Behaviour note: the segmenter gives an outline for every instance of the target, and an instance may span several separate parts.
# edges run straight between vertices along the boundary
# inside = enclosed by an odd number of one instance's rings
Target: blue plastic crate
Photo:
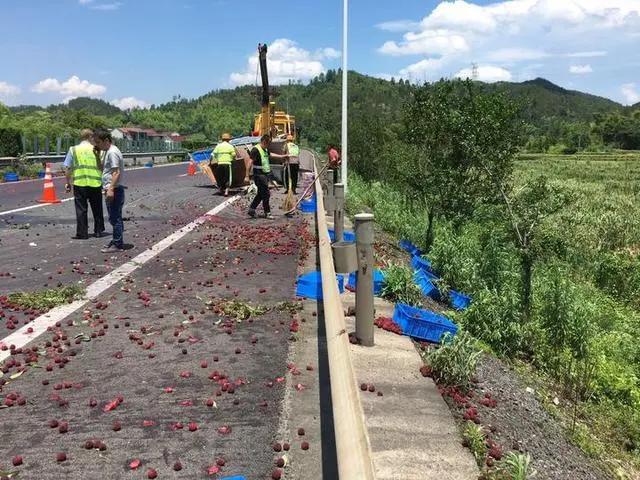
[[[323,298],[321,273],[318,271],[313,271],[299,276],[297,280],[296,295],[299,297],[322,300]],[[344,293],[344,279],[342,275],[336,275],[339,293]]]
[[[219,480],[246,480],[246,477],[242,476],[233,476],[231,477],[224,477]]]
[[[423,257],[418,255],[414,255],[412,258],[412,267],[416,270],[423,270],[429,272],[432,270],[432,266],[431,262],[427,259]]]
[[[399,246],[408,253],[412,255],[422,255],[422,251],[416,246],[411,242],[407,240],[401,240]]]
[[[152,162],[149,162],[145,163],[144,167],[146,168],[150,168],[154,167],[154,164]]]
[[[208,161],[210,158],[212,153],[212,149],[208,149],[206,150],[199,151],[191,153],[191,156],[195,162],[199,163],[204,161]]]
[[[471,297],[455,290],[450,290],[449,294],[450,302],[451,306],[457,310],[464,310],[469,307],[471,301]]]
[[[46,174],[47,173],[43,170],[42,170],[38,172],[38,178],[40,179],[44,179]]]
[[[397,304],[394,310],[393,319],[401,328],[404,335],[416,338],[425,341],[439,343],[445,333],[456,334],[458,329],[456,325],[445,317],[429,311],[419,309],[403,304]]]
[[[343,241],[350,242],[355,242],[356,240],[355,233],[353,232],[347,231],[343,231]],[[328,229],[328,231],[331,242],[335,242],[335,233],[334,229]]]
[[[415,283],[419,286],[425,296],[430,297],[438,302],[441,298],[441,293],[437,287],[434,282],[438,277],[430,273],[423,270],[416,270],[414,274],[414,279]]]
[[[385,278],[383,272],[378,269],[374,270],[373,287],[373,291],[376,296],[380,294],[384,286]],[[355,290],[357,285],[357,272],[351,272],[348,277],[347,287],[352,290]]]
[[[15,182],[19,181],[19,177],[18,174],[12,172],[8,172],[4,174],[4,181],[7,182]]]
[[[303,200],[300,204],[298,208],[303,213],[315,213],[317,209],[317,205],[316,196],[314,195],[311,199]]]

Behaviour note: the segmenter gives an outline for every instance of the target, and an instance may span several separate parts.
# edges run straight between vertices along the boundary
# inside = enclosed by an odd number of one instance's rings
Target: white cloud
[[[627,104],[630,105],[640,102],[640,92],[637,87],[636,83],[628,83],[621,86],[621,91]]]
[[[124,97],[119,99],[115,99],[110,102],[113,105],[123,110],[140,109],[144,109],[149,108],[150,104],[144,101],[131,96],[132,97]]]
[[[395,21],[384,22],[376,25],[377,28],[384,31],[395,32],[406,32],[412,30],[418,29],[420,25],[419,22],[415,22],[410,20],[399,20]]]
[[[327,59],[336,59],[341,57],[341,52],[333,48],[329,47],[328,48],[324,48],[317,51],[314,58],[321,61]]]
[[[515,62],[531,60],[537,60],[551,56],[542,50],[526,48],[519,48],[503,48],[490,52],[487,58],[492,61],[497,62]]]
[[[21,93],[21,89],[20,88],[16,86],[3,81],[0,81],[0,97],[11,97],[19,95]]]
[[[48,78],[41,81],[32,87],[32,91],[38,93],[53,93],[73,98],[81,96],[102,96],[107,90],[105,86],[98,84],[93,84],[86,80],[82,80],[77,76],[73,75],[68,80],[61,82],[54,78]]]
[[[486,65],[477,67],[477,80],[489,83],[504,81],[512,81],[512,75],[510,71],[500,67],[489,65]],[[455,76],[462,79],[473,79],[474,73],[471,68],[465,68],[458,72]]]
[[[382,45],[379,50],[381,53],[394,56],[415,55],[448,55],[456,53],[468,51],[469,47],[468,43],[463,35],[447,30],[426,30],[422,32],[410,32],[404,35],[404,41],[401,42],[389,41]]]
[[[112,2],[114,3],[109,3],[93,5],[90,8],[94,10],[105,11],[111,11],[119,9],[122,5],[122,3],[120,2]]]
[[[401,77],[406,78],[419,80],[421,79],[425,80],[432,77],[436,73],[443,67],[443,61],[440,59],[435,59],[431,58],[420,61],[400,70]]]
[[[452,72],[474,62],[488,63],[506,70],[518,62],[518,71],[525,69],[527,62],[537,63],[542,59],[552,59],[548,67],[560,67],[558,58],[602,58],[603,63],[615,61],[606,54],[615,50],[617,58],[630,58],[637,53],[637,39],[632,36],[640,30],[640,0],[508,0],[482,4],[473,0],[442,0],[419,22],[408,20],[389,21],[376,25],[380,29],[393,35],[378,48],[379,53],[391,56],[412,56],[430,59],[438,58],[455,67]],[[599,68],[607,65],[592,65]]]
[[[339,57],[339,52],[332,48],[320,49],[314,54],[298,46],[297,42],[287,39],[278,39],[269,45],[267,57],[270,85],[287,84],[290,81],[307,81],[319,75],[327,70],[323,62],[325,60],[331,60]],[[249,57],[245,72],[235,72],[230,75],[231,84],[238,85],[253,84],[256,80],[256,73],[258,69],[258,59],[257,53]]]
[[[586,74],[594,72],[591,66],[592,65],[587,64],[585,65],[571,65],[569,69],[570,73],[575,74]]]
[[[607,56],[608,52],[604,51],[586,51],[582,52],[578,52],[566,54],[567,57],[572,58],[586,58],[603,57]]]

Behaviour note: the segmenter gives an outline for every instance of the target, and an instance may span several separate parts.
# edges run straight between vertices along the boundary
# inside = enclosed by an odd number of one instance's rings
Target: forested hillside
[[[101,100],[84,98],[73,99],[69,104],[46,107],[23,106],[0,110],[0,127],[15,127],[25,134],[47,136],[74,135],[84,126],[118,126],[135,125],[175,131],[192,136],[192,144],[209,144],[227,129],[235,135],[245,135],[250,131],[253,115],[259,110],[258,89],[252,85],[233,89],[215,90],[195,99],[176,97],[170,102],[143,110],[123,111]],[[522,148],[530,152],[570,153],[583,150],[640,149],[640,107],[625,107],[608,99],[562,88],[541,78],[521,83],[480,84],[482,92],[502,91],[520,104],[520,117],[528,126],[520,142]],[[371,138],[388,139],[400,134],[399,122],[405,106],[418,87],[402,80],[382,80],[353,72],[350,77],[350,130],[356,153],[360,142],[370,142]],[[296,116],[303,141],[319,147],[339,140],[340,128],[341,71],[329,70],[306,85],[292,84],[275,87],[273,92],[279,108]]]

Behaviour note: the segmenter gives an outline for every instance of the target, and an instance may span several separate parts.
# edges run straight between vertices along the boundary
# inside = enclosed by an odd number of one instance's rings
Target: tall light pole
[[[347,170],[348,150],[348,0],[343,0],[343,50],[342,55],[343,59],[342,74],[342,140],[341,157],[342,161],[341,176],[341,181],[344,186],[345,196],[348,188]]]

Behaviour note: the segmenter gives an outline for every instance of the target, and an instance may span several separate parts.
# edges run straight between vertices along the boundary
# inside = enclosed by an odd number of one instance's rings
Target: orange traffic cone
[[[192,162],[189,162],[187,173],[188,176],[194,176],[196,173],[196,168],[195,163],[191,161]]]
[[[47,163],[46,166],[42,198],[37,202],[44,203],[52,203],[50,204],[58,203],[62,202],[57,198],[54,184],[52,180],[51,168],[49,163]]]

